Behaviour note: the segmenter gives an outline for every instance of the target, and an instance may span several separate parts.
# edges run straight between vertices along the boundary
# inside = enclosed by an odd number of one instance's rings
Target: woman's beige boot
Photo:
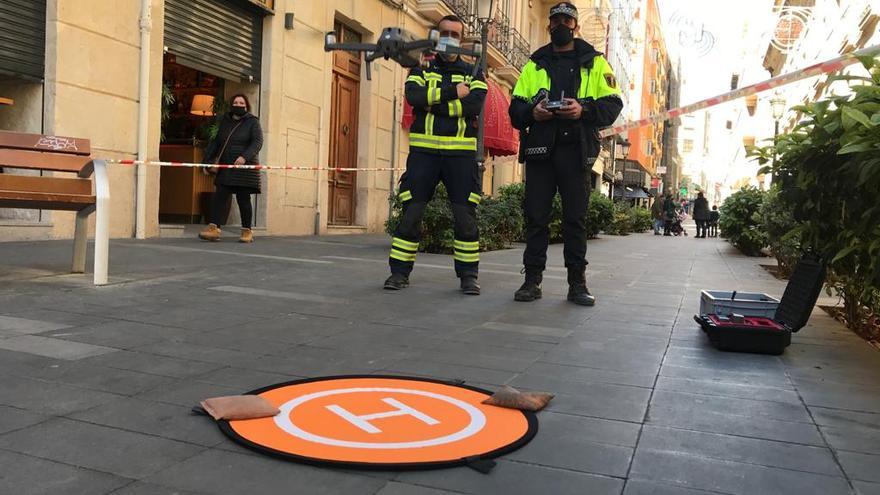
[[[239,242],[246,243],[250,243],[254,242],[254,239],[252,229],[248,228],[242,228]]]
[[[199,233],[198,237],[203,240],[210,241],[219,241],[221,234],[221,229],[215,224],[211,223]]]

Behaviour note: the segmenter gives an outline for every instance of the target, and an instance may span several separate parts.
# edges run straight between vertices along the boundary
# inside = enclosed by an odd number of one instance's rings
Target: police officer
[[[438,182],[442,181],[447,189],[454,217],[454,264],[462,292],[471,295],[480,295],[480,287],[477,282],[479,258],[479,237],[476,219],[476,207],[482,195],[475,153],[477,146],[477,118],[482,109],[488,88],[482,73],[456,55],[439,53],[426,69],[413,68],[406,80],[405,95],[413,110],[415,120],[410,128],[410,149],[405,172],[400,181],[399,198],[403,204],[402,218],[393,235],[389,261],[391,274],[384,284],[386,290],[399,290],[407,287],[419,246],[421,223],[426,205],[433,196]],[[460,18],[448,15],[439,22],[440,46],[460,47],[464,25]]]
[[[591,170],[599,151],[597,128],[612,125],[623,107],[613,71],[605,58],[588,43],[575,36],[578,29],[578,10],[572,3],[561,2],[550,9],[548,27],[552,42],[533,53],[525,66],[515,87],[509,113],[514,127],[522,131],[520,160],[525,162],[525,198],[524,205],[527,245],[523,257],[525,281],[515,295],[515,301],[533,301],[542,297],[541,284],[549,238],[549,223],[553,199],[557,191],[561,194],[563,212],[564,259],[568,272],[568,300],[580,305],[593,306],[596,299],[585,286],[586,238],[585,224],[590,190]]]

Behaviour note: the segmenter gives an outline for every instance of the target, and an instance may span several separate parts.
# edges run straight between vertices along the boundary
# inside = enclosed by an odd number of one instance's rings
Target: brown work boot
[[[242,228],[241,231],[239,242],[244,243],[250,243],[254,242],[254,239],[252,229],[248,228]]]
[[[219,241],[221,234],[221,229],[215,224],[211,223],[199,233],[198,237],[203,240],[210,241]]]

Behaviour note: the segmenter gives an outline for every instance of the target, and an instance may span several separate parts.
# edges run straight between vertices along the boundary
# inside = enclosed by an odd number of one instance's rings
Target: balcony
[[[513,85],[531,54],[528,41],[513,27],[510,19],[503,13],[498,12],[495,16],[489,30],[487,53],[488,53],[488,66],[494,69],[497,76]],[[480,27],[472,0],[418,0],[416,10],[422,15],[436,23],[445,15],[454,14],[461,18],[465,25],[465,37],[471,40],[478,41],[480,37]]]

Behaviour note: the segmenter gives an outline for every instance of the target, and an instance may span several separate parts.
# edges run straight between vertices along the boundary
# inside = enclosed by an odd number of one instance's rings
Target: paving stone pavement
[[[276,493],[411,495],[468,494],[743,494],[880,495],[880,353],[819,310],[782,357],[715,352],[693,321],[701,289],[738,289],[781,295],[784,285],[758,265],[772,260],[743,257],[722,240],[644,236],[604,237],[589,244],[589,283],[599,302],[593,309],[565,303],[566,286],[560,246],[552,246],[542,301],[516,304],[511,296],[520,283],[521,247],[482,255],[482,297],[460,296],[448,256],[420,254],[410,289],[396,293],[379,289],[386,275],[387,238],[373,235],[257,239],[256,244],[202,243],[192,239],[114,240],[111,247],[111,286],[94,289],[86,276],[64,274],[71,250],[70,241],[0,243],[0,428],[0,494],[235,494]],[[189,415],[189,408],[204,397],[239,393],[294,378],[353,373],[404,374],[460,380],[493,389],[505,384],[557,394],[548,409],[540,413],[540,432],[529,445],[502,458],[489,476],[466,468],[400,473],[326,469],[274,460],[241,448],[224,437],[208,419]]]

